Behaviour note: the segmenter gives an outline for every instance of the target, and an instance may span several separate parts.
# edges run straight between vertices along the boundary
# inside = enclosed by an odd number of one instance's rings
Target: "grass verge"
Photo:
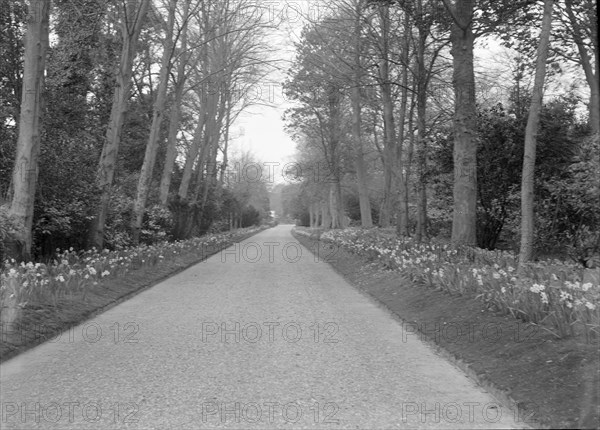
[[[454,294],[418,285],[400,276],[398,272],[386,269],[383,265],[341,247],[332,249],[331,245],[309,236],[294,234],[297,240],[310,250],[315,252],[350,282],[401,319],[405,335],[419,338],[431,344],[479,383],[509,405],[516,408],[522,421],[533,427],[552,428],[598,428],[600,424],[599,390],[600,372],[597,342],[589,343],[579,338],[557,339],[555,335],[534,324],[522,322],[513,318],[487,309],[481,301],[467,295]]]

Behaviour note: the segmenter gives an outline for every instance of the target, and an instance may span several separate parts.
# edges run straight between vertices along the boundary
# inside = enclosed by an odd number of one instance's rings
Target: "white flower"
[[[590,310],[595,310],[596,308],[595,304],[592,303],[588,301],[588,302],[585,303],[585,306]]]
[[[545,304],[548,304],[548,297],[546,293],[542,291],[543,292],[540,292],[541,301]]]
[[[89,266],[88,269],[89,273],[92,275],[96,275],[97,273],[94,267]]]
[[[593,286],[592,283],[588,282],[581,285],[581,289],[585,292],[587,292]]]
[[[56,280],[60,282],[64,282],[65,281],[62,275],[57,275],[59,276],[55,277],[55,281]]]
[[[506,288],[505,287],[501,287],[501,291],[504,295],[506,292]]]
[[[102,272],[101,277],[104,277],[110,275],[110,272],[106,270]]]
[[[536,293],[540,293],[544,291],[546,286],[538,284],[534,284],[530,287],[530,291]]]
[[[572,300],[572,296],[571,294],[564,291],[560,291],[560,301],[563,301]]]
[[[507,271],[508,269],[508,272],[512,273],[515,269],[511,266],[508,266]]]
[[[501,277],[501,275],[500,274],[495,272],[492,276],[493,276],[494,279],[500,279]]]

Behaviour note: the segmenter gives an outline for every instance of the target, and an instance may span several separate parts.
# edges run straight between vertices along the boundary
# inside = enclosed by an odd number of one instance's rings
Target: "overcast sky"
[[[286,71],[290,66],[295,54],[293,43],[298,40],[304,21],[304,16],[314,16],[316,9],[317,1],[268,1],[260,0],[260,6],[268,8],[264,13],[269,24],[277,25],[277,29],[269,29],[268,45],[275,50],[270,56],[272,65],[275,70],[251,90],[251,98],[265,102],[271,106],[261,104],[250,107],[246,112],[242,113],[232,127],[232,157],[244,151],[250,151],[259,162],[278,162],[282,166],[286,163],[293,161],[296,145],[284,131],[284,123],[282,119],[285,109],[291,106],[285,99],[281,86],[286,78]]]

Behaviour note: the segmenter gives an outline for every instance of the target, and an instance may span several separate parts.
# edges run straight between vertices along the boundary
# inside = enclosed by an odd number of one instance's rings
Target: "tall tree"
[[[426,172],[426,159],[427,155],[426,132],[427,88],[429,79],[428,77],[429,73],[426,67],[425,60],[426,41],[430,30],[431,22],[423,11],[423,0],[415,0],[415,21],[417,28],[417,45],[416,54],[417,72],[416,76],[417,84],[416,92],[417,104],[417,142],[418,146],[417,167],[418,176],[417,183],[417,217],[416,240],[420,241],[427,236],[427,195]]]
[[[132,222],[132,237],[134,244],[138,244],[140,235],[150,183],[158,149],[159,137],[165,109],[169,79],[169,75],[172,65],[173,47],[174,43],[173,38],[173,33],[177,0],[170,0],[169,5],[167,27],[163,47],[163,49],[157,94],[153,110],[153,117],[143,163],[138,183],[137,192],[137,196],[134,205],[134,214]]]
[[[115,173],[118,152],[130,94],[133,62],[136,52],[137,44],[150,4],[152,0],[121,0],[120,11],[122,15],[120,28],[121,32],[122,47],[121,56],[116,75],[116,80],[110,117],[103,148],[99,163],[97,177],[97,185],[100,196],[100,200],[92,226],[90,234],[90,242],[98,248],[102,248],[104,243],[104,230],[109,206],[111,191]]]
[[[452,242],[470,245],[476,245],[476,223],[477,189],[476,163],[477,141],[475,82],[473,53],[475,36],[473,31],[475,0],[456,0],[452,6],[448,0],[443,1],[452,18],[451,33],[451,52],[453,59],[453,82],[455,97],[454,130],[454,182],[453,195],[454,201],[452,231]]]
[[[519,269],[523,268],[525,263],[529,262],[532,258],[533,252],[534,222],[534,178],[536,151],[537,136],[542,105],[546,70],[546,63],[548,55],[550,35],[551,31],[554,0],[545,0],[543,18],[537,57],[536,70],[530,108],[525,135],[525,145],[522,174],[521,195],[521,238],[519,258]]]
[[[184,9],[180,34],[180,45],[179,54],[177,60],[177,74],[173,98],[173,102],[171,106],[169,120],[169,128],[167,140],[167,146],[160,185],[159,196],[159,200],[162,205],[166,205],[167,203],[175,160],[177,155],[177,136],[181,119],[181,107],[187,76],[185,71],[189,56],[188,50],[188,27],[190,4],[190,0],[184,0]]]
[[[414,138],[412,134],[412,129],[409,135],[410,142],[409,153],[405,158],[403,145],[405,134],[405,124],[407,115],[408,93],[408,80],[410,56],[410,40],[408,36],[410,32],[411,22],[411,18],[409,14],[405,14],[404,23],[405,35],[402,53],[402,69],[401,96],[399,117],[398,142],[396,146],[397,174],[396,180],[398,189],[399,201],[397,213],[397,220],[396,231],[399,236],[409,236],[409,175],[412,159],[412,145]],[[410,110],[409,120],[412,124],[412,107]]]
[[[362,0],[355,1],[354,16],[353,43],[354,47],[353,76],[353,84],[351,93],[352,107],[352,131],[354,143],[354,159],[356,171],[360,210],[362,227],[368,228],[373,226],[371,211],[371,206],[367,184],[366,171],[364,159],[362,136],[361,89],[363,78],[363,68],[361,59],[363,55],[361,39],[363,10],[364,6]]]
[[[401,147],[399,148],[396,139],[396,126],[394,116],[394,104],[391,78],[390,43],[391,45],[390,30],[391,24],[389,3],[377,5],[380,30],[377,38],[379,51],[381,59],[378,65],[378,74],[377,78],[381,94],[381,101],[383,109],[384,136],[384,154],[383,158],[384,176],[384,188],[383,199],[379,221],[380,227],[386,227],[390,226],[393,199],[392,196],[394,172],[400,170],[400,162],[397,166],[396,151],[401,155]],[[405,97],[407,89],[403,87],[402,90]],[[409,39],[405,38],[405,42]]]
[[[27,29],[24,54],[25,55],[22,85],[22,93],[19,120],[19,130],[16,155],[12,179],[13,183],[12,192],[12,199],[9,213],[15,220],[20,227],[19,238],[22,242],[22,249],[18,258],[30,259],[32,244],[32,228],[35,196],[38,174],[38,161],[40,149],[44,95],[44,81],[46,58],[49,42],[49,21],[51,0],[32,0],[28,9]]]

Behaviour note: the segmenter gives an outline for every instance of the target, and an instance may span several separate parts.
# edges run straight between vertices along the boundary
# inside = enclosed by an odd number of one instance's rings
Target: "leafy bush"
[[[220,219],[222,220],[215,221],[212,223],[208,231],[208,234],[213,234],[230,231],[229,230],[229,221],[224,219]]]
[[[598,202],[600,202],[600,137],[596,134],[582,140],[578,146],[577,151],[570,164],[566,169],[566,174],[561,177],[553,178],[542,184],[543,199],[538,203],[538,247],[550,247],[559,242],[571,258],[585,266],[589,260],[600,253],[600,214],[598,210]]]
[[[13,241],[15,241],[18,236],[17,234],[18,230],[18,226],[16,222],[9,214],[8,209],[8,205],[2,205],[0,208],[0,270],[3,264],[6,257],[9,246],[13,246]]]
[[[170,211],[166,208],[159,205],[155,205],[145,211],[143,224],[140,236],[141,241],[144,243],[151,244],[161,242],[170,239],[170,233],[173,227],[174,223],[173,217]]]
[[[250,205],[246,207],[242,213],[242,219],[241,226],[242,228],[260,224],[261,217],[259,212],[254,206]]]

